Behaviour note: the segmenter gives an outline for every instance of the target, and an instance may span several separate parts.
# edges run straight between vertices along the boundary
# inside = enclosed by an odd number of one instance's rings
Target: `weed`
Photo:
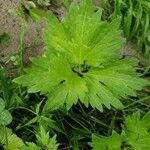
[[[124,32],[129,41],[134,38],[140,41],[140,38],[146,35],[139,35],[139,29],[147,28],[148,23],[142,26],[141,21],[138,21],[137,14],[140,10],[134,8],[143,8],[146,1],[134,1],[134,6],[132,0],[126,1],[121,0],[115,1],[109,1],[105,0],[105,10],[103,15],[101,9],[95,9],[91,0],[85,0],[80,4],[65,1],[65,5],[68,10],[66,17],[60,20],[53,13],[46,13],[34,7],[34,2],[25,1],[19,13],[23,18],[20,35],[20,41],[17,54],[9,58],[13,63],[19,77],[12,79],[7,73],[4,67],[5,62],[1,63],[0,77],[0,149],[13,150],[54,150],[58,149],[63,150],[93,150],[146,150],[150,149],[150,113],[146,113],[150,111],[149,98],[149,88],[145,87],[150,83],[143,78],[149,76],[148,72],[138,66],[138,60],[134,58],[122,58],[121,51],[123,45],[125,41],[119,29],[120,21],[123,26]],[[36,20],[47,19],[47,26],[44,30],[43,36],[45,44],[45,53],[41,56],[35,58],[31,58],[32,66],[27,69],[23,63],[23,55],[25,50],[23,46],[24,36],[27,29],[27,15],[30,15]],[[147,17],[147,11],[143,10],[141,18],[143,21],[143,11]],[[122,16],[121,20],[117,16]],[[141,2],[142,6],[138,7]],[[109,23],[104,20],[109,20]]]

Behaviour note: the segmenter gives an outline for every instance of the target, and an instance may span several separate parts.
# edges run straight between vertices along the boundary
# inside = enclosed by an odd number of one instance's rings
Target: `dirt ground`
[[[4,47],[0,46],[0,56],[1,58],[8,57],[17,53],[19,48],[20,38],[20,31],[21,27],[22,19],[21,17],[10,14],[10,10],[11,11],[17,10],[20,6],[20,1],[16,0],[3,0],[1,1],[0,2],[0,35],[5,32],[6,33],[8,34],[10,38],[8,46]],[[31,20],[33,19],[29,19],[28,21],[29,25],[28,26],[28,30],[25,35],[24,42],[24,48],[26,49],[30,49],[31,46],[32,48],[32,53],[28,54],[30,52],[28,51],[27,55],[33,56],[39,54],[41,54],[41,50],[43,46],[42,36],[42,29],[45,25],[45,23],[44,22],[36,23]]]

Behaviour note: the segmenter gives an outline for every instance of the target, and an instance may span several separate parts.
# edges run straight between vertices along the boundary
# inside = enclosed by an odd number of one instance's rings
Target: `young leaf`
[[[51,138],[50,139],[49,132],[46,132],[42,126],[41,125],[39,133],[36,135],[37,141],[37,142],[40,146],[46,148],[44,149],[53,150],[57,150],[58,148],[58,144],[56,142],[56,136],[54,136]]]
[[[120,135],[114,131],[110,137],[100,137],[98,136],[93,134],[92,137],[92,141],[91,145],[93,148],[93,150],[107,150],[105,149],[110,150],[120,150],[121,148],[121,144],[122,140]]]
[[[140,116],[140,112],[137,112],[135,113],[131,116],[129,116],[125,118],[125,127],[123,132],[122,135],[124,138],[124,140],[127,144],[132,146],[134,150],[146,150],[150,149],[150,131],[149,133],[150,127],[150,113],[147,113],[141,120]]]
[[[52,110],[64,106],[68,109],[79,100],[87,106],[89,105],[102,111],[104,105],[109,109],[113,106],[119,109],[123,108],[123,105],[118,98],[124,97],[125,98],[129,95],[136,96],[136,90],[141,90],[143,86],[147,85],[148,82],[140,78],[134,67],[137,65],[137,60],[133,59],[121,59],[121,49],[125,40],[122,38],[118,29],[120,20],[116,19],[110,23],[108,23],[101,21],[101,10],[94,12],[94,8],[91,0],[84,0],[79,7],[73,3],[70,5],[67,17],[60,21],[52,14],[47,15],[48,25],[44,32],[44,39],[47,49],[44,56],[32,59],[33,66],[26,70],[26,74],[15,79],[14,82],[21,84],[28,87],[28,91],[32,93],[39,92],[43,94],[47,94],[48,99],[44,108],[46,110]]]

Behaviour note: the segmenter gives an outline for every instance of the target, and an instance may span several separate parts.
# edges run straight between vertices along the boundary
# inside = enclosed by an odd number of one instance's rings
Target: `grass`
[[[149,12],[150,8],[150,4],[149,0],[127,0],[129,1],[123,0],[114,1],[112,0],[104,0],[103,3],[104,12],[103,17],[104,19],[111,20],[119,16],[121,19],[121,28],[123,29],[125,37],[126,37],[128,41],[130,41],[135,42],[137,46],[137,50],[140,55],[144,56],[144,57],[146,60],[146,64],[149,68],[150,57],[149,44],[150,44],[149,40],[150,32],[149,26],[150,24],[149,17],[150,13]]]

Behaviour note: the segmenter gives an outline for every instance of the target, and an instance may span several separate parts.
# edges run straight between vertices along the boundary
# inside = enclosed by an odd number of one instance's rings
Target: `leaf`
[[[48,117],[44,116],[40,116],[40,117],[39,121],[38,121],[40,125],[44,125],[42,126],[47,129],[47,128],[50,129],[48,128],[53,129],[55,130],[55,131],[63,133],[63,130],[60,128],[58,126],[55,121],[51,119],[51,116]]]
[[[74,3],[70,7],[68,17],[65,21],[59,22],[57,18],[54,15],[50,14],[48,18],[49,20],[49,25],[47,29],[45,29],[44,34],[44,38],[45,42],[47,45],[49,52],[54,52],[53,50],[64,53],[70,57],[71,57],[71,61],[75,64],[81,64],[85,61],[88,65],[98,66],[102,63],[107,63],[113,59],[117,58],[122,54],[119,51],[121,48],[124,41],[120,36],[120,31],[118,31],[119,23],[119,19],[116,19],[110,24],[100,21],[101,17],[101,10],[100,10],[95,13],[93,13],[94,10],[90,0],[85,0],[79,9],[78,8]]]
[[[4,103],[3,99],[0,98],[0,112],[2,112],[4,110],[5,106],[5,101]]]
[[[11,123],[12,119],[12,117],[10,113],[8,112],[10,111],[4,110],[0,113],[0,124],[3,125],[7,125]]]
[[[124,130],[122,134],[123,137],[127,144],[132,146],[134,150],[146,150],[150,149],[150,131],[149,133],[150,127],[150,113],[147,113],[142,119],[140,116],[140,112],[138,112],[134,113],[132,114],[134,115],[126,117],[125,120],[125,125]]]
[[[4,147],[5,149],[6,147],[6,143],[7,145],[7,150],[20,150],[21,148],[24,144],[22,140],[18,137],[16,136],[18,135],[13,134],[11,130],[8,128],[4,127],[0,127],[0,142]],[[6,136],[7,134],[7,138]]]
[[[93,148],[93,150],[107,150],[105,149],[110,150],[120,150],[121,148],[121,141],[122,143],[121,139],[122,140],[120,135],[114,131],[113,131],[112,135],[109,137],[100,137],[96,135],[93,134],[92,137],[92,143],[90,144]]]
[[[35,21],[39,21],[43,18],[46,17],[47,14],[44,12],[36,8],[31,8],[33,9],[29,9],[30,14]]]
[[[135,133],[144,134],[146,131],[147,133],[150,128],[150,113],[148,113],[142,118],[140,117],[140,113],[139,111],[134,113],[133,112],[132,116],[129,116],[125,118],[125,129],[130,132]]]
[[[86,84],[85,83],[76,73],[72,72],[71,66],[70,65],[67,61],[65,57],[52,55],[46,57],[35,59],[33,59],[32,62],[37,65],[37,66],[28,70],[27,72],[33,72],[35,73],[28,76],[25,75],[15,80],[17,83],[19,80],[25,85],[29,85],[27,84],[35,85],[30,88],[29,87],[29,92],[36,92],[40,91],[43,93],[49,93],[49,98],[45,106],[45,109],[49,109],[54,107],[54,108],[62,106],[67,100],[68,99],[70,100],[70,104],[68,101],[67,106],[68,110],[73,104],[77,102],[78,98],[80,98],[84,97],[85,93],[87,90]],[[42,80],[38,78],[45,77]],[[47,79],[47,77],[50,77],[50,80]],[[62,102],[61,104],[60,102],[60,98]],[[30,81],[28,80],[30,77]]]
[[[127,141],[129,145],[131,145],[134,149],[135,150],[146,150],[150,149],[150,133],[146,133],[142,135],[139,135],[135,134],[137,135],[132,134],[132,137],[129,137]]]
[[[21,147],[22,149],[23,150],[41,150],[43,149],[39,147],[34,143],[30,142],[26,142],[26,145],[25,145]]]
[[[12,117],[8,110],[5,110],[5,103],[0,97],[0,125],[7,125],[11,123],[12,119]]]
[[[58,144],[56,142],[56,135],[51,138],[50,139],[49,132],[46,132],[44,128],[42,127],[44,126],[40,126],[40,130],[36,135],[38,145],[42,146],[40,147],[45,147],[45,149],[52,150],[57,150],[58,148]]]
[[[36,144],[31,142],[26,142],[25,145],[21,138],[19,138],[16,134],[12,133],[11,129],[4,127],[0,126],[0,144],[3,145],[4,148],[8,150],[42,150],[42,148],[50,150],[57,150],[58,146],[58,144],[56,142],[56,136],[54,136],[51,138],[49,137],[49,133],[46,133],[42,127],[40,131],[37,135],[36,133],[37,140],[37,144],[38,142],[37,146]]]
[[[84,0],[80,6],[73,3],[70,6],[68,12],[67,17],[60,21],[51,13],[47,15],[48,25],[44,32],[44,39],[46,46],[46,52],[42,57],[32,58],[32,67],[27,69],[24,75],[14,79],[14,82],[28,87],[28,92],[32,93],[39,92],[46,95],[48,98],[43,111],[50,111],[65,106],[67,110],[71,108],[72,105],[77,103],[79,100],[87,106],[89,105],[103,112],[103,105],[110,109],[112,106],[118,109],[122,109],[123,105],[119,99],[122,98],[127,98],[128,95],[135,96],[137,90],[141,90],[144,86],[148,85],[148,81],[140,78],[140,74],[135,72],[138,62],[136,59],[129,58],[127,59],[121,59],[121,49],[125,40],[121,37],[119,29],[120,19],[115,19],[110,23],[101,21],[102,10],[95,11],[91,0]]]
[[[140,112],[136,112],[131,115],[126,117],[125,118],[124,124],[121,135],[119,134],[114,131],[113,131],[111,136],[107,137],[94,135],[93,133],[92,137],[92,141],[90,144],[93,148],[93,150],[100,150],[98,149],[105,150],[120,150],[121,148],[121,144],[125,149],[129,149],[129,147],[134,150],[146,150],[150,149],[150,131],[149,133],[150,127],[150,113],[147,113],[142,119],[140,116]]]
[[[46,133],[43,127],[41,126],[39,134],[36,135],[37,139],[37,143],[43,147],[47,148],[45,149],[53,150],[57,150],[58,148],[58,144],[56,142],[56,136],[54,136],[51,138],[50,139],[49,132]]]

